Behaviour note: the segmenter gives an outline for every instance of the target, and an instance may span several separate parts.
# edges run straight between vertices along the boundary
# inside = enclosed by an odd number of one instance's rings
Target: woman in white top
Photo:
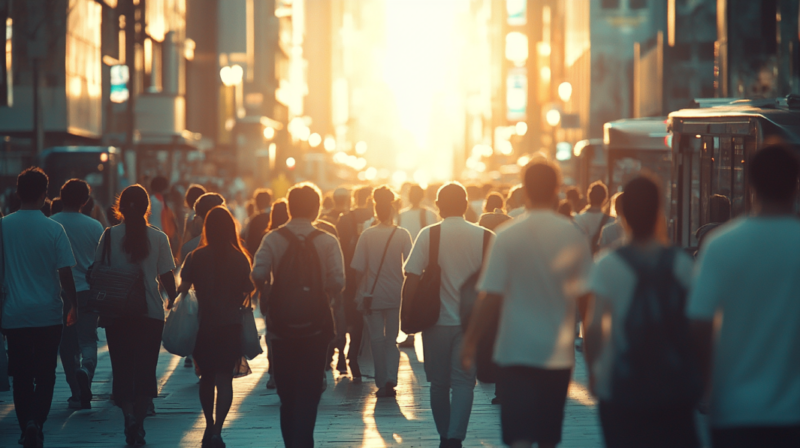
[[[362,312],[369,331],[374,362],[376,384],[379,388],[376,395],[380,397],[388,397],[395,396],[399,363],[399,351],[396,344],[399,328],[399,311],[403,278],[403,262],[409,255],[412,245],[411,236],[407,230],[393,224],[395,194],[389,187],[383,186],[373,191],[374,209],[379,223],[363,231],[356,246],[351,268],[358,272],[359,290],[357,297],[358,308]]]
[[[122,224],[106,229],[95,252],[95,264],[107,263],[102,254],[106,239],[110,238],[110,253],[109,262],[112,267],[139,268],[144,276],[146,309],[143,314],[112,318],[101,317],[101,326],[105,326],[109,355],[111,361],[113,383],[112,390],[116,404],[122,409],[125,419],[125,430],[126,440],[129,445],[145,445],[143,422],[152,399],[157,396],[156,370],[161,343],[161,337],[164,324],[164,304],[158,289],[157,278],[169,296],[170,306],[177,296],[174,277],[172,271],[175,267],[174,260],[167,237],[164,233],[149,225],[150,203],[146,190],[137,184],[126,188],[119,197],[114,210]]]

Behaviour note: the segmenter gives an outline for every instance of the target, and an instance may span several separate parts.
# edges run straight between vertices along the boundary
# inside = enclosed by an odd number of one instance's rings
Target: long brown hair
[[[219,252],[232,251],[239,251],[249,262],[251,261],[249,256],[242,246],[238,234],[237,224],[233,217],[226,207],[222,206],[216,206],[210,210],[205,219],[201,241],[199,248],[208,247]]]
[[[124,252],[128,254],[132,262],[138,262],[144,259],[149,255],[150,247],[147,233],[148,219],[150,212],[150,200],[146,191],[140,184],[134,184],[124,189],[118,198],[114,207],[114,213],[116,218],[125,223],[125,233],[122,243]]]

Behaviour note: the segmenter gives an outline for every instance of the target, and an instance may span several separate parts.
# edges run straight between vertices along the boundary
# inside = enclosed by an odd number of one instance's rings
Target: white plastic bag
[[[162,335],[162,341],[165,349],[172,354],[184,357],[191,355],[194,349],[199,326],[198,313],[198,304],[194,291],[190,290],[188,294],[181,294],[175,303],[166,320]]]

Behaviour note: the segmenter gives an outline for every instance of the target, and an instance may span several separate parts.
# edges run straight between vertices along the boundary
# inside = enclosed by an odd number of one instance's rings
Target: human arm
[[[160,275],[159,278],[162,288],[167,292],[168,300],[167,309],[171,309],[176,299],[178,294],[174,274],[170,271]]]
[[[265,285],[269,283],[274,257],[273,249],[270,243],[270,241],[273,236],[272,234],[267,234],[262,240],[258,248],[254,257],[252,270],[250,275],[253,282],[257,289],[262,290]]]
[[[325,238],[327,247],[326,254],[326,271],[325,287],[326,291],[331,297],[342,292],[345,286],[344,260],[342,250],[338,240],[330,234],[326,233],[319,238]]]
[[[463,340],[461,355],[461,363],[465,370],[471,369],[475,361],[478,343],[487,331],[492,327],[494,323],[499,321],[501,307],[503,297],[499,294],[482,292],[478,298],[470,320],[468,328]]]
[[[67,316],[67,326],[72,326],[77,322],[78,314],[77,294],[71,267],[61,267],[58,271],[61,286],[64,297],[70,305],[70,309]]]

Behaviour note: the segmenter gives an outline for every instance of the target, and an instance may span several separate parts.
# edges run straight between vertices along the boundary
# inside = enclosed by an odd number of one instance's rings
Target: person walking
[[[576,304],[584,311],[587,297],[584,290],[592,259],[585,237],[570,221],[553,210],[561,183],[561,175],[557,166],[547,161],[534,161],[525,168],[523,180],[527,212],[499,230],[478,285],[480,293],[465,339],[462,360],[465,367],[473,366],[478,343],[495,323],[498,327],[492,360],[499,366],[498,389],[500,396],[502,437],[505,444],[515,448],[537,446],[543,448],[554,447],[560,442],[568,387],[574,362],[574,335]]]
[[[754,215],[740,217],[714,230],[701,248],[693,288],[689,296],[688,316],[692,321],[702,369],[706,376],[712,444],[714,448],[760,447],[777,448],[800,446],[800,301],[797,296],[800,289],[800,226],[795,209],[800,168],[794,151],[782,146],[771,146],[756,152],[745,169],[754,195]]]
[[[182,235],[182,245],[188,241],[198,236],[202,233],[202,222],[197,222],[195,219],[196,213],[194,210],[194,206],[197,200],[208,191],[201,185],[193,184],[186,190],[184,197],[184,202],[185,206],[188,211],[185,216],[184,221]]]
[[[255,285],[260,286],[274,278],[267,300],[266,315],[272,339],[275,380],[281,403],[280,411],[281,431],[286,448],[313,447],[317,410],[322,392],[321,379],[325,373],[325,362],[328,345],[334,335],[334,325],[330,307],[330,298],[343,290],[345,283],[342,251],[335,237],[314,227],[313,223],[318,217],[322,195],[314,184],[302,183],[290,188],[288,195],[289,222],[284,226],[265,235],[257,252],[251,276]]]
[[[439,233],[438,263],[441,268],[440,307],[439,317],[435,325],[422,332],[422,342],[425,361],[424,366],[427,379],[431,384],[430,401],[436,427],[440,434],[440,448],[461,447],[466,434],[472,407],[476,375],[475,367],[463,368],[459,358],[463,336],[460,314],[461,299],[460,288],[473,274],[481,269],[483,259],[484,235],[488,230],[466,221],[464,216],[469,206],[466,189],[458,183],[449,183],[439,189],[436,204],[443,219],[441,224],[423,229],[413,247],[404,268],[406,277],[402,292],[404,302],[415,296],[422,272],[428,267],[432,232]]]
[[[271,190],[264,188],[259,188],[254,192],[253,201],[256,207],[256,211],[249,220],[243,232],[243,237],[245,241],[245,247],[251,255],[258,249],[262,238],[269,227],[271,216],[272,198],[273,198]]]
[[[175,266],[167,235],[147,223],[151,204],[147,192],[142,186],[135,184],[124,189],[115,205],[115,213],[122,223],[105,231],[96,250],[94,259],[95,263],[103,263],[103,248],[109,238],[110,267],[142,270],[148,312],[144,315],[113,317],[101,317],[101,325],[105,327],[113,381],[112,390],[115,402],[123,411],[126,442],[130,445],[145,445],[145,433],[143,423],[152,400],[157,396],[156,370],[161,343],[161,336],[164,324],[164,305],[157,281],[168,294],[170,308],[177,295],[173,270]]]
[[[399,213],[399,218],[398,223],[399,227],[406,229],[410,234],[414,241],[421,230],[429,225],[435,224],[438,220],[436,214],[431,210],[421,205],[425,195],[424,191],[420,186],[415,184],[409,187],[408,195],[410,206]]]
[[[596,181],[589,186],[587,196],[589,200],[589,206],[575,216],[574,221],[583,231],[589,240],[593,255],[599,250],[599,243],[600,234],[604,226],[613,220],[612,216],[607,215],[603,210],[608,194],[607,187],[600,181]]]
[[[87,306],[90,294],[90,289],[86,276],[89,266],[93,263],[95,250],[104,230],[98,221],[81,213],[80,208],[88,201],[91,191],[89,184],[79,179],[70,179],[61,187],[60,194],[63,211],[50,217],[61,225],[67,234],[76,263],[72,271],[77,292],[78,318],[75,326],[64,326],[60,347],[60,355],[67,382],[73,394],[68,401],[70,409],[91,409],[91,401],[92,397],[91,384],[97,364],[97,331],[98,314]],[[69,307],[65,305],[65,317]]]
[[[193,221],[200,226],[200,232],[192,238],[182,245],[180,252],[180,260],[182,265],[188,255],[199,246],[202,240],[202,231],[205,218],[209,211],[215,207],[226,205],[225,199],[218,193],[206,193],[199,197],[194,204],[194,212],[195,216]]]
[[[604,252],[596,261],[590,273],[588,287],[594,298],[593,314],[587,321],[585,352],[590,375],[590,389],[599,400],[599,414],[606,448],[643,447],[663,448],[680,447],[691,448],[700,446],[694,418],[694,411],[702,393],[701,377],[692,342],[686,307],[687,292],[691,286],[693,259],[681,249],[666,246],[665,226],[658,224],[665,220],[658,183],[646,177],[636,177],[625,185],[618,213],[632,235],[631,242],[617,249]]]
[[[488,195],[484,203],[484,213],[479,217],[478,224],[483,227],[493,231],[500,225],[512,218],[503,212],[505,204],[502,195],[496,192],[491,192]]]
[[[278,229],[289,221],[288,204],[285,199],[280,199],[272,205],[270,216],[270,220],[268,232]],[[265,387],[270,390],[276,388],[273,369],[273,351],[272,342],[273,336],[270,332],[270,328],[266,327],[265,341],[267,346],[268,370],[269,377]],[[266,320],[267,306],[267,302],[269,294],[269,284],[265,284],[258,290],[259,300],[259,305]]]
[[[350,191],[346,188],[341,187],[334,189],[332,197],[334,203],[334,207],[326,213],[322,214],[321,218],[335,226],[338,222],[340,217],[350,211],[351,203],[352,200]]]
[[[410,232],[394,225],[394,210],[392,205],[396,197],[394,192],[385,185],[373,191],[374,210],[379,224],[364,231],[358,241],[351,266],[357,273],[360,285],[357,300],[359,309],[363,314],[369,332],[375,371],[376,393],[377,397],[387,397],[396,396],[396,391],[400,354],[397,346],[397,340],[399,329],[399,313],[403,276],[403,261],[408,258],[412,245]]]
[[[610,202],[612,203],[613,207],[612,215],[616,217],[614,222],[605,225],[602,229],[598,243],[599,248],[602,249],[613,248],[623,243],[625,239],[625,232],[622,223],[623,205],[623,192],[617,192],[612,198]]]
[[[526,210],[524,200],[524,192],[521,185],[514,185],[509,191],[506,202],[506,210],[508,215],[512,218],[516,218],[523,214]]]
[[[206,428],[202,441],[203,448],[225,448],[220,432],[232,404],[233,394],[232,380],[234,370],[242,355],[242,322],[240,309],[254,288],[250,278],[251,267],[249,258],[238,238],[234,218],[224,206],[216,206],[208,213],[204,221],[203,236],[201,246],[188,255],[181,270],[181,284],[179,292],[186,294],[193,286],[197,296],[199,315],[199,327],[193,357],[201,373],[199,391],[200,401],[206,421]],[[216,390],[216,416],[214,409]]]
[[[50,411],[55,383],[58,352],[63,330],[63,315],[66,307],[66,326],[73,326],[78,318],[77,294],[71,267],[76,264],[67,234],[62,226],[41,213],[49,181],[47,175],[38,167],[30,167],[18,175],[16,192],[21,202],[20,209],[0,220],[1,250],[4,263],[2,287],[7,294],[2,305],[2,329],[7,338],[10,375],[13,379],[13,401],[19,426],[22,432],[20,443],[26,448],[42,447],[44,439],[43,427]]]

